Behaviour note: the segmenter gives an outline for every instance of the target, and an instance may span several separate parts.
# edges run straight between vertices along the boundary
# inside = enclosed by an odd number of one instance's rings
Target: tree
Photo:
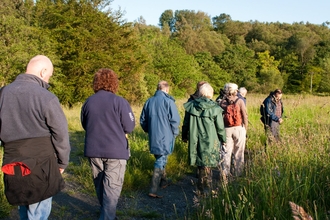
[[[170,31],[173,32],[175,31],[175,21],[174,14],[172,10],[165,10],[161,15],[159,19],[159,26],[163,29],[165,26],[170,28]]]
[[[283,80],[281,76],[281,74],[278,68],[280,62],[276,61],[274,57],[270,56],[269,51],[264,51],[266,52],[259,52],[257,53],[258,61],[258,72],[257,74],[258,78],[258,82],[260,86],[259,88],[259,92],[265,93],[269,92],[270,87],[271,88],[282,88],[283,86]]]
[[[224,14],[220,14],[220,16],[217,16],[212,19],[214,28],[216,31],[227,36],[230,40],[232,44],[240,44],[245,45],[245,37],[249,31],[250,27],[251,29],[251,24],[244,22],[237,21],[233,21],[229,15]]]
[[[204,77],[201,78],[205,81],[207,81],[217,89],[216,91],[220,91],[218,90],[223,87],[226,83],[230,81],[230,75],[225,71],[220,68],[220,66],[215,63],[211,54],[207,52],[204,53],[199,53],[195,54],[195,58],[199,65],[204,76]]]
[[[2,17],[0,21],[0,40],[3,44],[0,44],[0,82],[2,86],[13,81],[18,74],[25,72],[26,65],[32,57],[38,54],[46,54],[55,60],[54,49],[51,40],[48,38],[47,33],[45,35],[41,34],[42,30],[37,27],[30,26],[33,6],[33,1],[25,0],[27,1],[20,1],[4,0],[0,2],[0,13]]]
[[[132,102],[137,101],[139,97],[132,95],[136,93],[138,84],[134,83],[142,76],[141,68],[144,59],[138,48],[139,48],[137,38],[131,25],[122,21],[120,12],[104,11],[106,10],[99,11],[111,1],[82,1],[74,0],[66,2],[57,1],[52,3],[46,0],[39,0],[36,5],[36,22],[45,30],[49,31],[50,37],[56,41],[56,53],[61,55],[61,61],[59,65],[61,72],[58,77],[58,87],[57,92],[62,103],[67,103],[71,105],[77,102],[82,102],[93,93],[92,88],[92,83],[93,75],[99,68],[111,68],[117,73],[120,79],[120,88],[119,93]]]
[[[330,93],[330,58],[326,58],[323,63],[322,66],[324,70],[325,71],[321,72],[321,77],[319,77],[323,80],[321,80],[318,87],[316,91],[319,92],[321,92]]]
[[[230,80],[240,86],[245,86],[248,90],[252,91],[257,86],[257,82],[256,73],[257,63],[254,57],[255,53],[243,45],[231,45],[227,47],[226,46],[226,50],[217,56],[215,56],[215,62],[219,65],[221,69],[225,70],[230,76]]]

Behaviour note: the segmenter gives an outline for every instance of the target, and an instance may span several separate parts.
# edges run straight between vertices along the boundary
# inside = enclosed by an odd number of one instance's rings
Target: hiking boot
[[[163,189],[170,185],[171,184],[171,180],[169,179],[167,179],[166,174],[165,168],[163,171],[162,169],[162,172],[160,184],[160,188]]]
[[[162,174],[162,170],[159,168],[154,168],[151,184],[151,187],[148,195],[150,196],[148,197],[157,198],[162,198],[162,196],[157,194],[158,189],[160,184]]]

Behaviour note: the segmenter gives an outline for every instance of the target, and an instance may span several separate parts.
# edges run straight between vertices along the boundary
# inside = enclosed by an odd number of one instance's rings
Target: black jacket
[[[64,182],[58,166],[56,156],[50,137],[44,137],[40,138],[34,138],[9,142],[5,144],[5,150],[2,170],[4,173],[5,194],[9,203],[12,205],[27,205],[39,202],[55,195],[64,188]],[[25,172],[23,172],[23,164],[25,168]],[[15,165],[20,162],[22,165]],[[12,169],[13,173],[10,172]]]

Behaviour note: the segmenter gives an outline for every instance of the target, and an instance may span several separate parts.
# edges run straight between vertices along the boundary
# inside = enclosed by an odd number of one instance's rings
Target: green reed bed
[[[248,133],[245,176],[233,179],[230,183],[219,180],[219,188],[212,196],[200,201],[196,218],[201,219],[293,219],[289,203],[291,201],[301,206],[315,219],[329,219],[329,211],[330,207],[329,198],[330,194],[329,187],[329,178],[330,174],[329,163],[330,159],[329,151],[330,99],[326,97],[298,96],[289,96],[284,100],[286,115],[285,121],[281,128],[282,142],[265,146],[266,137],[259,119],[258,106],[249,106],[249,118],[251,122]]]

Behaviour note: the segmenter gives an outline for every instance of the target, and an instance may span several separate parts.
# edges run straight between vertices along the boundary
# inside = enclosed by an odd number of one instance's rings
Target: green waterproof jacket
[[[205,97],[201,97],[192,101],[191,101],[184,104],[185,111],[185,116],[182,128],[182,140],[189,140],[188,150],[189,148],[189,161],[190,165],[204,166],[209,167],[215,167],[218,165],[220,157],[220,144],[226,142],[226,136],[222,114],[223,110],[217,103],[212,100]]]

